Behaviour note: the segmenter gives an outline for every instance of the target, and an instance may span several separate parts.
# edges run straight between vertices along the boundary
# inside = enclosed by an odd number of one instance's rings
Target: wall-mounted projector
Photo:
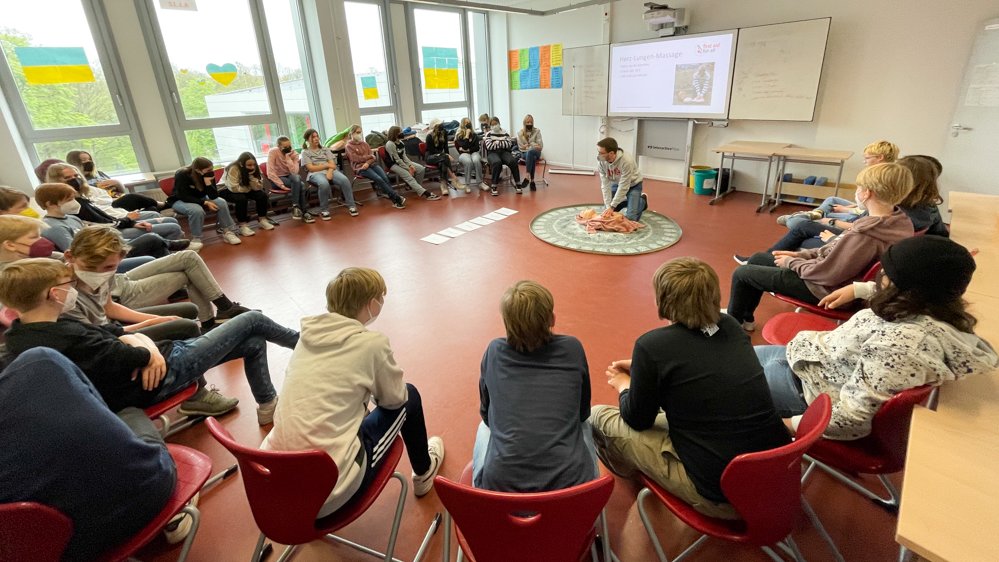
[[[657,31],[660,37],[672,36],[678,33],[682,35],[685,31],[688,23],[686,10],[683,8],[671,8],[667,5],[663,5],[652,3],[644,3],[647,10],[642,16],[651,31]]]

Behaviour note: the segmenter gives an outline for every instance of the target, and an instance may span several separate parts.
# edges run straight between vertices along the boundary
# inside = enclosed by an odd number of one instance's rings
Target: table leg
[[[765,178],[764,191],[761,200],[761,204],[757,208],[755,212],[759,214],[766,205],[767,205],[769,192],[770,180],[771,169],[773,165],[773,155],[768,160],[768,166],[767,173]]]
[[[715,196],[709,201],[709,205],[714,205],[719,200],[726,195],[729,189],[731,189],[731,180],[733,172],[730,172],[730,179],[729,183],[726,187],[726,192],[722,193],[720,188],[721,182],[721,178],[724,168],[725,154],[723,151],[721,154],[718,176],[716,180]],[[734,158],[732,161],[732,166],[734,169]]]

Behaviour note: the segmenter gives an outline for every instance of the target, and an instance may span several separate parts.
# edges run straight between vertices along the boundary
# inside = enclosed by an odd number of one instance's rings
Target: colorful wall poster
[[[458,53],[456,48],[447,48],[423,46],[422,51],[425,89],[459,89]]]
[[[82,47],[15,47],[15,53],[21,65],[27,84],[32,85],[45,85],[95,82],[95,76]]]
[[[508,51],[508,70],[510,74],[510,90],[541,89],[560,89],[562,85],[562,44],[550,44],[512,50]]]
[[[366,100],[376,99],[380,96],[377,88],[377,81],[374,75],[360,77],[363,97]]]

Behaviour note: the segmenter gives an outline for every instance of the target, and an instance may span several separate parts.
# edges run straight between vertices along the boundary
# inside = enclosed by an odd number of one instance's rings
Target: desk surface
[[[999,560],[999,543],[987,533],[999,528],[999,422],[999,372],[970,378],[942,386],[936,413],[919,408],[914,412],[897,534],[898,541],[924,558],[936,561],[962,561]],[[976,259],[977,269],[965,298],[971,303],[971,312],[980,320],[975,332],[995,346],[999,345],[999,196],[953,192],[949,195],[953,215],[951,238],[967,247],[980,249]]]
[[[733,141],[713,149],[714,152],[723,153],[735,153],[756,155],[769,156],[773,156],[777,150],[790,146],[790,143],[768,142],[744,141]]]
[[[852,157],[854,153],[850,151],[810,148],[787,146],[787,147],[776,149],[775,154],[790,159],[826,160],[835,163],[840,163]]]

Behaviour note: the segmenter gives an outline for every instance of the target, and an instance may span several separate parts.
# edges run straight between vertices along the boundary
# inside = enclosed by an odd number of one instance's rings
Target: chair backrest
[[[419,145],[419,151],[421,158],[425,159],[427,150],[427,146],[425,142],[420,142]]]
[[[316,516],[332,490],[339,476],[336,464],[326,452],[318,450],[298,451],[267,451],[240,445],[215,418],[209,417],[205,422],[213,437],[235,456],[239,465],[248,501],[256,523],[261,532],[274,541],[287,545],[303,544],[314,540],[320,535],[315,526]]]
[[[387,168],[391,167],[389,163],[388,154],[386,149],[383,145],[377,148],[377,153],[379,158],[383,165]]]
[[[220,182],[223,175],[225,173],[226,167],[222,167],[214,169],[214,178],[216,182],[216,183]]]
[[[174,188],[174,183],[175,181],[173,176],[161,178],[158,182],[160,188],[168,197],[172,195]]]
[[[51,158],[43,161],[34,169],[35,174],[39,181],[44,183],[46,180],[47,171],[50,166],[57,163],[63,163],[64,161],[60,159],[55,158]]]
[[[0,560],[7,562],[59,562],[73,532],[72,520],[57,510],[42,504],[30,502],[18,502],[16,503],[0,504]]]
[[[872,433],[865,439],[871,439],[883,456],[885,462],[884,473],[892,473],[901,471],[904,466],[913,408],[917,405],[925,402],[933,391],[934,387],[929,384],[901,391],[882,404],[872,420]]]
[[[874,281],[879,271],[881,270],[882,266],[880,261],[876,260],[866,271],[862,277],[862,281]]]
[[[739,455],[729,463],[721,477],[722,491],[746,522],[747,543],[759,546],[770,545],[782,540],[792,531],[801,514],[801,469],[802,457],[814,443],[820,439],[831,418],[831,401],[827,394],[820,394],[809,407],[800,422],[795,440],[789,444],[775,449]]]
[[[540,493],[504,493],[478,489],[447,480],[440,476],[435,478],[435,488],[442,503],[451,515],[469,547],[471,556],[478,562],[522,561],[577,562],[589,547],[588,538],[597,518],[609,499],[615,481],[610,474],[595,480],[562,490]]]

